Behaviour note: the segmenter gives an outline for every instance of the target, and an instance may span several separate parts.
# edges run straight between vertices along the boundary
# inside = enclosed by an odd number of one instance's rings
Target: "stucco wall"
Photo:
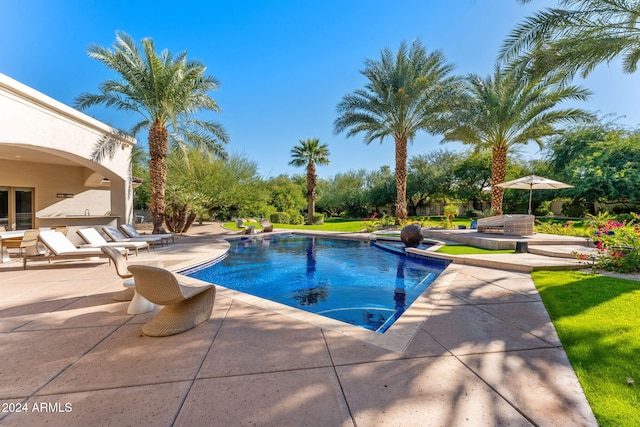
[[[84,215],[87,208],[92,215],[103,215],[111,210],[110,195],[109,189],[95,189],[87,188],[82,185],[86,168],[78,166],[64,166],[16,161],[0,160],[0,184],[4,186],[26,188],[34,188],[34,209],[36,216]],[[57,194],[72,194],[74,198],[59,198]]]

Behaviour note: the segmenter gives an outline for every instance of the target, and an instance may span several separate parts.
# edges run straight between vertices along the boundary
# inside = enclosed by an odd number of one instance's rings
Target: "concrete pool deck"
[[[403,331],[413,330],[407,340],[379,343],[334,324],[318,325],[315,319],[302,319],[298,310],[287,311],[263,305],[264,301],[219,288],[211,320],[187,332],[172,337],[154,338],[143,336],[139,327],[155,314],[126,315],[127,303],[111,299],[122,290],[122,281],[106,262],[32,262],[25,272],[18,261],[0,265],[0,411],[0,425],[21,426],[46,425],[225,425],[310,425],[314,426],[393,425],[598,425],[528,273],[454,263],[425,294],[420,308],[403,316]],[[216,226],[193,227],[189,236],[179,236],[174,244],[129,258],[130,263],[153,264],[176,270],[223,251],[226,243],[215,239],[226,232]],[[515,254],[523,264],[542,255]]]

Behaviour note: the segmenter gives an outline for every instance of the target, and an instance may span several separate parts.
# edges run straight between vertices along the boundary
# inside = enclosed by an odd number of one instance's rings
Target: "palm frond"
[[[112,159],[119,148],[121,148],[123,143],[123,139],[127,138],[130,136],[123,131],[116,129],[112,129],[111,132],[103,135],[94,143],[93,149],[91,155],[92,160],[98,163],[102,163],[103,160],[108,158]]]

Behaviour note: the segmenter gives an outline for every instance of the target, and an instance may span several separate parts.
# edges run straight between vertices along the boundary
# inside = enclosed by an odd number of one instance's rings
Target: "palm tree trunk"
[[[493,215],[502,215],[502,209],[504,189],[502,187],[498,187],[497,184],[504,182],[506,173],[507,150],[507,146],[502,144],[498,145],[494,145],[492,149],[492,188],[491,209]]]
[[[315,213],[315,201],[316,195],[315,191],[317,183],[316,182],[316,175],[315,164],[311,161],[307,166],[307,191],[308,209],[307,224],[312,226]]]
[[[167,170],[166,158],[168,149],[168,133],[166,128],[160,121],[155,121],[150,128],[148,140],[150,157],[149,166],[149,170],[151,193],[151,199],[150,208],[152,217],[153,229],[153,233],[161,233],[165,232],[163,225],[166,208],[165,190],[166,186]]]
[[[395,141],[396,154],[395,152],[396,162],[396,189],[397,193],[396,202],[396,214],[395,214],[397,223],[401,223],[407,220],[407,205],[406,198],[407,176],[407,138],[396,138]]]

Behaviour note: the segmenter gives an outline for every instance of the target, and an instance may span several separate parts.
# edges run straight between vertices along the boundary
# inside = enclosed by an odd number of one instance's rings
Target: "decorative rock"
[[[417,224],[411,224],[404,227],[401,231],[400,237],[402,241],[406,247],[416,247],[422,242],[423,238],[421,231],[421,227]]]

